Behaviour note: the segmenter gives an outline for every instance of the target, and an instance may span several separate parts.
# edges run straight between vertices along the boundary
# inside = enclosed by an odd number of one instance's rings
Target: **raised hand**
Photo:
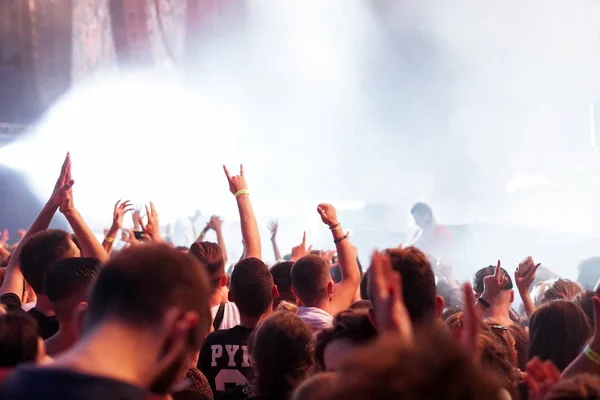
[[[195,224],[202,214],[198,209],[193,215],[189,216],[189,219],[192,225],[196,225]]]
[[[535,264],[535,263],[531,256],[529,256],[524,260],[520,263],[515,272],[515,283],[520,293],[529,292],[530,288],[533,283],[535,279],[535,274],[541,263]]]
[[[393,269],[389,255],[375,251],[372,256],[371,265],[371,273],[369,281],[372,296],[371,301],[374,307],[375,321],[377,330],[382,333],[385,331],[397,334],[402,341],[408,344],[412,343],[414,339],[413,332],[413,326],[410,317],[403,300],[401,274]]]
[[[20,229],[17,231],[17,235],[19,238],[19,240],[22,240],[26,233],[26,230],[24,229]]]
[[[561,373],[553,363],[549,360],[544,362],[537,357],[535,357],[530,361],[528,362],[526,367],[527,371],[525,375],[525,381],[529,388],[528,399],[535,400],[541,400],[546,398],[546,396],[561,378]]]
[[[320,204],[317,210],[324,224],[328,225],[330,228],[335,226],[335,225],[339,224],[337,216],[336,209],[332,205],[328,204]]]
[[[121,229],[125,213],[129,212],[133,210],[133,207],[128,199],[122,203],[120,199],[114,206],[113,217],[113,228]]]
[[[127,244],[132,245],[138,245],[139,241],[136,239],[135,234],[132,229],[122,229],[121,236],[121,240]]]
[[[207,227],[215,231],[220,231],[222,226],[222,220],[217,216],[212,216],[207,225]]]
[[[292,249],[290,261],[294,262],[301,258],[310,253],[312,249],[312,245],[307,248],[306,245],[306,232],[304,232],[303,239],[300,245],[293,247]]]
[[[232,176],[229,171],[225,165],[223,165],[224,171],[228,180],[230,190],[232,194],[239,196],[243,194],[248,194],[241,191],[247,191],[248,187],[246,181],[244,177],[244,172],[243,165],[240,165],[240,175]]]
[[[463,294],[463,326],[460,337],[462,344],[472,357],[473,360],[479,360],[479,353],[477,343],[477,338],[479,331],[479,319],[475,310],[475,299],[473,290],[470,283],[465,283],[462,288]]]
[[[150,204],[150,210],[147,205],[145,206],[147,217],[147,221],[148,221],[146,225],[144,225],[142,220],[142,231],[147,235],[155,242],[160,242],[161,240],[159,229],[159,217],[154,205],[151,201]]]
[[[508,277],[504,273],[502,269],[500,260],[499,259],[494,274],[484,277],[483,281],[484,283],[484,291],[482,295],[485,299],[489,301],[496,297],[499,293],[500,294],[508,282]]]
[[[8,229],[4,229],[2,233],[2,235],[0,235],[0,247],[7,245],[7,243],[9,239],[9,233]]]
[[[70,190],[74,182],[71,178],[71,164],[70,153],[67,153],[66,157],[61,168],[61,171],[49,200],[48,204],[55,209],[60,207],[63,204],[66,192]]]
[[[276,221],[271,221],[269,224],[269,229],[271,233],[271,239],[272,241],[276,240],[276,238],[278,230],[278,221],[274,220]]]
[[[132,219],[134,226],[133,230],[136,231],[141,231],[143,223],[141,213],[141,208],[135,208],[133,213],[132,215]]]

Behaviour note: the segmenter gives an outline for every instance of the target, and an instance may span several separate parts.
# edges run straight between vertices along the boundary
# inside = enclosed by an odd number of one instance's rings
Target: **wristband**
[[[599,354],[592,349],[588,344],[584,349],[584,354],[586,355],[588,359],[597,365],[600,365],[600,354]]]
[[[338,244],[344,240],[348,238],[348,236],[346,235],[343,236],[338,238],[333,241],[335,242],[333,243]]]
[[[487,301],[481,297],[480,296],[477,300],[477,302],[478,302],[484,306],[484,307],[489,308],[490,308],[491,304]]]
[[[333,231],[336,230],[341,230],[341,225],[340,223],[336,223],[336,224],[330,226],[329,229]]]
[[[103,239],[106,241],[110,243],[114,243],[115,239],[107,236]]]
[[[249,195],[249,193],[248,189],[241,189],[234,194],[235,198],[237,198],[242,195]]]

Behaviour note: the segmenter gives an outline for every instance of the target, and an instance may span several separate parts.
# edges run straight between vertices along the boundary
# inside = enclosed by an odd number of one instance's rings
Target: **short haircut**
[[[296,261],[292,267],[291,272],[292,285],[296,294],[305,306],[311,306],[328,297],[327,285],[331,281],[329,267],[325,261],[320,256],[312,255],[307,255]]]
[[[414,205],[413,206],[410,211],[412,215],[428,215],[433,216],[432,209],[428,204],[421,202],[419,202]]]
[[[546,302],[560,299],[565,300],[571,300],[579,293],[583,291],[583,289],[577,282],[566,279],[559,278],[551,282],[544,292],[542,299],[542,303],[546,303]]]
[[[278,289],[280,295],[279,299],[275,299],[274,309],[281,301],[286,301],[295,304],[297,301],[296,297],[291,289],[292,285],[291,274],[291,270],[294,263],[287,261],[283,261],[285,262],[280,262],[274,265],[270,268],[271,275],[273,276],[274,283],[278,288]]]
[[[231,287],[230,291],[234,301],[241,315],[253,317],[257,317],[265,313],[273,303],[273,278],[267,266],[260,260],[256,258],[247,258],[237,263],[232,273],[231,280]]]
[[[43,294],[45,276],[48,269],[59,261],[68,257],[71,246],[71,235],[63,230],[53,229],[49,229],[32,235],[23,245],[19,259],[20,267],[24,277],[34,290],[37,293]]]
[[[80,301],[84,301],[89,294],[93,283],[99,272],[101,263],[98,259],[90,257],[65,258],[48,269],[46,276],[44,286],[44,292],[48,297],[58,315],[63,312],[72,313],[73,309]]]
[[[20,313],[12,314],[8,314],[0,315],[0,368],[10,368],[15,367],[19,364],[27,362],[32,362],[36,360],[38,352],[38,327],[36,321],[31,317],[25,313]]]
[[[413,323],[417,323],[434,320],[436,310],[436,300],[437,294],[434,274],[430,264],[424,253],[414,247],[410,247],[402,249],[390,249],[386,252],[391,258],[393,269],[401,274],[402,288],[404,302]],[[371,292],[368,297],[372,297]]]
[[[497,267],[491,265],[481,269],[476,272],[473,282],[473,288],[474,292],[481,293],[484,291],[484,278],[491,275],[494,275]],[[502,290],[513,290],[513,283],[510,274],[503,268],[501,268],[504,274],[508,278],[506,284]]]
[[[377,332],[373,326],[368,316],[368,311],[363,311],[345,310],[335,316],[333,322],[333,326],[323,330],[317,334],[314,352],[315,363],[320,370],[326,370],[324,357],[327,346],[336,340],[347,340],[356,345],[360,345],[365,344],[377,337]]]
[[[210,287],[213,291],[219,288],[219,284],[222,277],[225,273],[225,262],[222,250],[218,244],[210,242],[194,242],[189,250],[189,254],[192,256],[204,267],[210,282]]]
[[[187,255],[176,250],[167,245],[133,246],[123,250],[105,265],[98,276],[89,299],[86,328],[91,329],[105,320],[114,319],[138,329],[154,328],[162,319],[167,311],[175,307],[182,312],[194,311],[198,314],[200,322],[191,347],[198,348],[208,330],[212,320],[209,307],[208,281],[205,272],[198,263]]]
[[[587,341],[592,335],[592,328],[587,317],[581,308],[572,302],[564,300],[556,300],[544,304],[532,314],[529,325],[530,331],[529,360],[537,355],[542,361],[549,360],[553,362],[561,372],[579,355]]]

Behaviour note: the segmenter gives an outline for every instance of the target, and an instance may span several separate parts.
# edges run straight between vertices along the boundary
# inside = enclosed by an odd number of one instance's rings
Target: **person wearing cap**
[[[476,306],[482,313],[481,317],[484,321],[502,325],[509,326],[513,324],[511,317],[511,305],[514,299],[513,283],[508,273],[500,265],[500,261],[496,267],[490,266],[480,269],[475,275],[473,282],[473,288],[477,302]]]

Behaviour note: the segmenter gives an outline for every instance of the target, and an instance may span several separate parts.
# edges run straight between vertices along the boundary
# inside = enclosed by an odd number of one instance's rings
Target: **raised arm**
[[[338,220],[335,208],[329,204],[319,204],[318,211],[322,220],[331,230],[338,256],[341,275],[342,279],[336,286],[331,304],[332,316],[347,308],[352,304],[356,291],[360,283],[360,274],[357,259],[356,251],[345,234]]]
[[[269,225],[269,229],[271,232],[271,240],[273,248],[275,259],[275,261],[280,261],[282,258],[279,250],[277,245],[276,238],[278,230],[278,221],[271,221]]]
[[[113,217],[113,222],[111,227],[107,233],[102,244],[102,246],[108,255],[110,255],[115,240],[118,232],[122,227],[123,222],[124,214],[133,210],[133,208],[128,200],[123,202],[122,203],[120,199],[114,206]]]
[[[69,187],[63,194],[59,210],[66,218],[76,237],[83,257],[93,257],[98,259],[103,262],[108,261],[108,255],[100,243],[89,228],[76,208],[73,201],[72,187]],[[67,174],[67,180],[71,180],[71,168],[69,167]]]
[[[223,167],[228,180],[231,193],[235,196],[238,206],[241,223],[242,236],[245,248],[244,252],[243,259],[250,258],[255,258],[262,259],[261,250],[261,242],[257,223],[249,196],[248,187],[244,175],[243,165],[240,165],[240,176],[231,176],[226,166]]]
[[[8,229],[4,229],[3,233],[0,236],[0,262],[10,255],[11,254],[9,250],[6,248],[10,245],[8,245],[9,235]]]
[[[140,220],[141,227],[143,232],[145,236],[150,238],[152,242],[157,243],[163,243],[164,241],[160,235],[159,224],[159,216],[153,203],[154,202],[150,202],[150,209],[147,205],[145,207],[147,218],[147,224],[143,225],[143,220]]]
[[[530,319],[535,310],[535,305],[530,295],[530,288],[535,278],[535,273],[541,264],[535,264],[532,257],[528,257],[521,262],[515,272],[515,283],[518,289],[527,317]]]
[[[214,230],[217,236],[217,241],[220,248],[222,252],[225,264],[227,264],[227,253],[223,235],[222,232],[222,220],[217,216],[212,216],[207,226],[211,229]]]
[[[0,288],[0,296],[8,293],[12,293],[18,296],[22,301],[22,296],[24,284],[24,279],[20,269],[19,260],[21,251],[23,246],[29,237],[36,233],[47,229],[61,203],[66,192],[70,190],[74,182],[71,178],[70,174],[71,162],[69,152],[67,155],[62,166],[60,174],[50,198],[22,238],[17,247],[14,251],[7,267],[7,271],[2,285]]]

